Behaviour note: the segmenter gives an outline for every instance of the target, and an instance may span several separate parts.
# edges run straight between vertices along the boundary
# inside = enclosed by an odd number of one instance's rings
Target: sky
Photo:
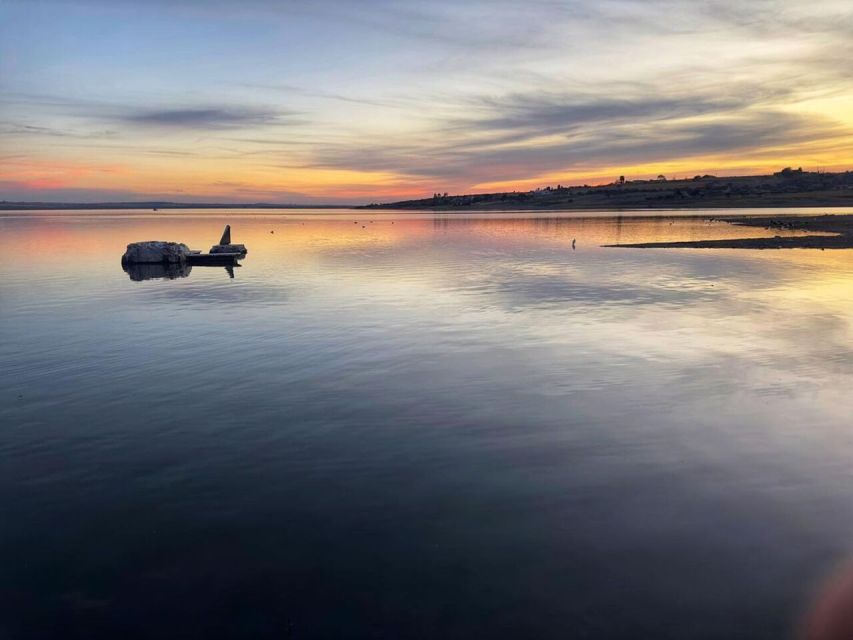
[[[435,192],[464,193],[530,189],[551,184],[600,184],[626,177],[761,174],[789,166],[829,170],[853,169],[853,1],[841,0],[327,0],[0,0],[0,200],[97,202],[147,200],[316,204],[361,203],[430,196]]]

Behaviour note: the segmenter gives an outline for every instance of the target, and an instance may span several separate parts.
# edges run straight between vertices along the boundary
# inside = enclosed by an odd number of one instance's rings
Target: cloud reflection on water
[[[450,610],[461,636],[564,638],[568,627],[610,638],[665,637],[675,629],[698,629],[694,638],[783,638],[816,577],[850,550],[850,392],[853,383],[849,252],[606,249],[599,246],[618,237],[635,241],[715,235],[726,229],[697,220],[368,217],[360,210],[322,217],[233,215],[229,222],[250,253],[233,281],[217,269],[194,269],[190,278],[131,283],[116,265],[127,241],[170,238],[203,247],[221,228],[222,216],[170,214],[123,218],[0,220],[1,232],[32,259],[1,254],[0,346],[3,432],[0,436],[0,495],[10,513],[1,554],[21,612],[36,628],[83,603],[109,599],[113,630],[151,606],[184,620],[187,604],[239,634],[241,621],[210,606],[220,596],[244,598],[275,616],[279,597],[300,612],[301,629],[394,629],[404,638],[415,624],[440,638]],[[102,536],[103,522],[122,522]]]

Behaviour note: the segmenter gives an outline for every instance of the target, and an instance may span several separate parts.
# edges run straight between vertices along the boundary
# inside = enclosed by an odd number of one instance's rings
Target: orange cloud
[[[92,164],[33,160],[17,160],[4,162],[0,167],[4,180],[13,181],[25,188],[34,190],[53,189],[79,186],[81,182],[88,178],[111,174],[126,176],[130,173],[126,167],[119,165],[90,165]]]

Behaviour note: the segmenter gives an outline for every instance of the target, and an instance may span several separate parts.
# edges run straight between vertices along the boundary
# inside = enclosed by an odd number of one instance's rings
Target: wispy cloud
[[[178,108],[147,110],[117,116],[120,120],[131,125],[191,129],[223,129],[244,128],[265,125],[295,124],[294,113],[281,110],[277,111],[247,108],[204,107],[206,108]]]
[[[68,138],[83,140],[87,140],[108,139],[116,136],[118,132],[114,130],[82,131],[46,126],[41,126],[23,123],[11,122],[0,124],[0,137],[22,137],[26,138],[33,137]]]
[[[793,149],[797,144],[839,141],[852,134],[850,127],[819,114],[791,113],[780,107],[798,98],[797,90],[776,77],[752,86],[737,79],[726,84],[714,83],[712,79],[695,79],[692,86],[661,87],[653,83],[621,82],[584,86],[575,91],[559,91],[539,86],[523,92],[466,97],[435,113],[417,113],[421,125],[416,134],[387,139],[355,138],[301,140],[298,144],[312,146],[303,166],[397,172],[411,181],[448,180],[452,183],[509,180],[561,169],[570,170],[669,160],[674,158],[755,151],[764,148]],[[282,141],[258,138],[253,144],[280,146]],[[801,83],[801,91],[812,89],[807,83]]]

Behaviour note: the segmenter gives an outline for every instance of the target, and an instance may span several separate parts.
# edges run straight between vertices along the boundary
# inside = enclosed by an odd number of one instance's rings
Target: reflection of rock
[[[180,243],[156,241],[130,243],[125,253],[122,257],[122,264],[185,264],[190,251],[186,244]]]
[[[192,269],[186,262],[182,263],[164,263],[124,263],[123,268],[132,281],[141,281],[153,279],[172,279],[188,277]]]

